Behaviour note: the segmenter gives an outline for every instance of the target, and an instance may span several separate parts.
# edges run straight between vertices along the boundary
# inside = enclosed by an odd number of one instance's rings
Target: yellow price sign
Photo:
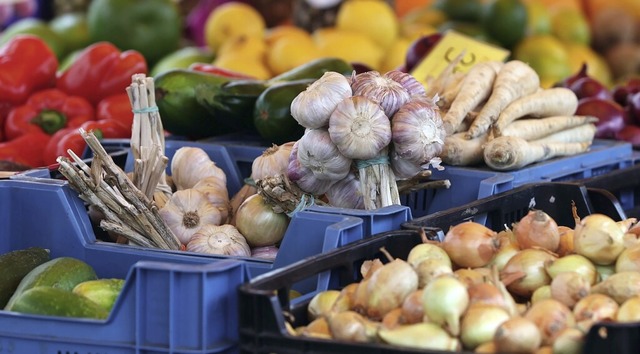
[[[454,72],[460,71],[465,73],[475,64],[479,62],[490,61],[503,61],[509,56],[510,52],[506,49],[483,42],[451,30],[449,30],[444,35],[427,55],[411,72],[414,77],[424,85],[427,86],[428,81],[437,78],[445,69],[454,60],[461,54],[463,55],[458,65],[454,68]]]

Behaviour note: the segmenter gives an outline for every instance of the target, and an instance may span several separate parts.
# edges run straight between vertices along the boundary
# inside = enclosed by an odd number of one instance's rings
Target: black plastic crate
[[[239,287],[240,350],[244,353],[359,353],[376,354],[399,353],[451,353],[443,351],[427,351],[381,344],[355,343],[294,336],[288,334],[285,324],[289,320],[294,327],[308,323],[306,311],[311,296],[289,300],[288,294],[293,285],[308,278],[318,276],[320,286],[317,290],[340,289],[351,283],[361,280],[359,271],[363,261],[377,258],[386,261],[379,248],[384,247],[394,257],[406,259],[411,248],[422,242],[419,229],[424,229],[431,240],[442,240],[445,230],[451,226],[467,220],[474,220],[497,230],[518,220],[532,208],[544,210],[561,225],[573,226],[572,201],[576,206],[579,216],[583,217],[594,212],[590,197],[591,193],[602,196],[601,209],[607,210],[612,218],[620,220],[624,217],[616,212],[620,209],[616,199],[576,183],[545,182],[527,185],[470,203],[464,206],[436,213],[404,223],[401,230],[385,232],[347,245],[326,253],[303,260],[259,277]],[[586,338],[584,354],[609,353],[631,354],[640,352],[640,325],[603,324],[595,326]]]

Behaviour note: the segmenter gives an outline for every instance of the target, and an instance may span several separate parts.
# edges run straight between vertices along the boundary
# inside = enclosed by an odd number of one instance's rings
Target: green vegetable
[[[48,286],[37,286],[24,291],[15,301],[12,307],[12,311],[31,314],[68,317],[76,317],[102,319],[107,318],[110,312],[88,298],[70,291]]]
[[[320,58],[301,65],[270,79],[267,81],[270,85],[286,81],[291,81],[305,79],[319,79],[326,71],[332,71],[340,73],[344,75],[351,75],[354,69],[352,65],[342,59],[329,57],[327,58]]]
[[[23,278],[31,271],[38,266],[50,260],[50,255],[48,250],[37,247],[31,247],[31,248],[16,250],[0,255],[0,308],[4,308],[7,303],[17,288]]]
[[[13,310],[13,306],[15,302],[20,295],[29,289],[42,286],[58,288],[69,292],[78,284],[84,281],[97,279],[97,275],[92,267],[83,261],[72,257],[58,257],[41,264],[32,270],[23,278],[12,296],[5,307],[5,310]]]
[[[72,292],[85,297],[96,303],[106,310],[110,312],[124,285],[125,279],[111,278],[106,279],[89,280],[78,284],[73,288]]]

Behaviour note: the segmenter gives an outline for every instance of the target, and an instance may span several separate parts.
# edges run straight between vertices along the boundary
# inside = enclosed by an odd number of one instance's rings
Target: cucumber
[[[296,96],[307,88],[316,79],[304,79],[290,82],[284,82],[271,86],[262,93],[256,102],[253,116],[254,124],[260,136],[270,143],[279,144],[297,140],[304,134],[304,127],[299,124],[291,115],[291,103]]]
[[[91,300],[83,296],[70,291],[48,286],[36,286],[21,293],[13,304],[12,311],[31,314],[52,316],[106,319],[110,312]]]
[[[50,254],[48,250],[40,247],[32,247],[24,249],[16,250],[0,255],[0,308],[4,308],[11,297],[17,288],[21,280],[32,270],[38,266],[50,260]]]
[[[124,285],[125,281],[124,279],[114,278],[102,278],[104,279],[91,280],[85,281],[76,285],[73,289],[72,292],[85,297],[96,303],[106,310],[110,312]]]
[[[32,270],[23,278],[12,296],[5,307],[5,310],[12,310],[13,305],[18,297],[27,290],[35,287],[44,286],[57,288],[71,292],[76,285],[84,281],[97,279],[97,275],[92,267],[83,261],[72,257],[58,257],[41,264]]]
[[[273,84],[285,81],[292,81],[304,79],[319,79],[326,71],[332,71],[340,73],[344,75],[351,75],[354,69],[352,65],[344,60],[339,58],[326,57],[313,60],[292,69],[272,78],[267,81],[270,85]]]

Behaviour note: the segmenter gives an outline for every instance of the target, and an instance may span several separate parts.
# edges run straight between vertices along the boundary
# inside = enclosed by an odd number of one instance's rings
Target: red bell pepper
[[[114,120],[119,122],[128,129],[128,134],[122,138],[129,138],[131,133],[131,128],[133,124],[133,120],[134,116],[129,98],[127,93],[123,93],[121,94],[113,95],[105,98],[98,103],[96,110],[96,117],[98,121],[107,120]]]
[[[220,76],[231,78],[244,79],[256,79],[255,77],[248,75],[235,71],[228,69],[222,68],[218,66],[212,64],[204,63],[200,63],[193,63],[187,68],[190,70],[214,74]]]
[[[58,61],[54,53],[46,43],[38,37],[33,35],[16,35],[0,49],[0,105],[6,113],[7,108],[24,103],[33,92],[44,88],[53,87],[55,84]]]
[[[28,133],[33,132],[42,132],[51,135],[63,128],[71,128],[78,127],[87,121],[94,120],[94,107],[85,99],[78,96],[70,96],[57,89],[53,88],[39,91],[35,93],[28,99],[26,103],[11,110],[6,119],[5,126],[5,134],[7,139],[11,140]]]
[[[34,132],[25,134],[15,139],[1,143],[0,144],[0,160],[3,160],[18,163],[32,167],[39,167],[44,166],[43,153],[51,137],[43,132]]]
[[[57,87],[69,94],[85,97],[94,105],[107,96],[123,93],[130,84],[132,75],[138,73],[147,75],[148,69],[146,61],[142,54],[134,50],[121,51],[110,42],[99,42],[91,45],[82,50],[76,59],[67,70],[58,73],[57,82]]]

